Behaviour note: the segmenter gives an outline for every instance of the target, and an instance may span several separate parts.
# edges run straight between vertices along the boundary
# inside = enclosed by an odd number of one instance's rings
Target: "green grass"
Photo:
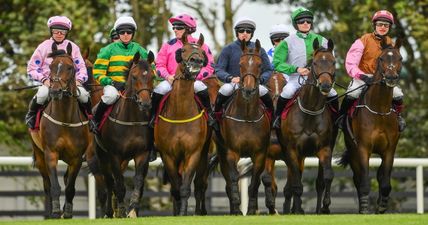
[[[31,221],[27,220],[1,221],[0,224],[27,225],[88,225],[123,225],[173,225],[237,225],[241,224],[246,225],[272,225],[276,224],[287,225],[362,225],[370,224],[381,225],[424,225],[428,224],[428,214],[423,215],[411,214],[397,214],[375,215],[364,215],[347,214],[343,215],[328,215],[324,216],[312,215],[306,215],[266,216],[208,216],[202,217],[198,216],[178,217],[147,217],[135,219],[104,219],[90,220],[84,219]]]

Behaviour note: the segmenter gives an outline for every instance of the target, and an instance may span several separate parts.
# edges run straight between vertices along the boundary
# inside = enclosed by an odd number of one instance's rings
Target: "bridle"
[[[60,75],[63,65],[62,59],[58,64],[56,70],[53,74],[51,70],[51,76],[49,77],[51,84],[49,88],[49,92],[51,97],[53,98],[62,99],[63,96],[72,97],[77,97],[81,94],[76,94],[71,90],[71,86],[72,82],[75,82],[75,73],[74,62],[72,68],[69,72],[70,76],[68,77],[70,78],[65,81],[65,87],[64,84],[63,86],[61,81],[63,81]],[[54,83],[59,83],[61,89],[57,90],[52,90],[54,89],[52,87]],[[67,57],[71,59],[72,60],[70,56],[66,55],[60,55],[55,57]]]
[[[256,92],[258,88],[260,81],[260,75],[258,75],[252,72],[248,72],[241,74],[240,85],[240,89],[244,90],[243,89],[243,83],[246,77],[249,76],[253,77],[255,79],[256,83],[255,87],[251,89],[250,93],[252,94]],[[261,59],[262,60],[261,56],[259,54],[253,53],[246,53],[241,55],[241,58],[247,56],[251,57],[255,56]],[[250,58],[250,62],[251,61],[254,59]]]

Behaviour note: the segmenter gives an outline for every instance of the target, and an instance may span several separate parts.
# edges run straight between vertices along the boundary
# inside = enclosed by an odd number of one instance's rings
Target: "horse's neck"
[[[174,115],[180,116],[181,115],[185,116],[194,115],[194,111],[197,111],[197,106],[194,99],[194,81],[188,80],[179,79],[174,81],[170,95],[168,99],[168,108],[170,112],[174,112]]]
[[[140,110],[138,105],[135,101],[130,99],[120,98],[113,109],[113,115],[114,115],[116,119],[120,120],[129,121],[135,121],[148,120],[149,118],[149,112],[146,110]],[[126,93],[125,96],[127,96]]]
[[[364,96],[364,104],[368,105],[371,109],[380,112],[387,112],[390,110],[392,102],[393,92],[393,88],[387,86],[383,84],[376,84],[370,86]]]
[[[60,100],[58,100],[52,99],[49,104],[45,111],[47,113],[55,119],[62,122],[72,122],[78,119],[80,119],[79,116],[79,106],[76,98],[72,97],[64,97]]]
[[[308,110],[315,111],[319,110],[323,108],[326,102],[326,96],[321,94],[320,90],[316,87],[313,85],[304,85],[301,90],[299,94],[300,101],[302,106],[303,107]]]
[[[244,98],[242,93],[239,89],[235,98],[232,104],[236,106],[231,109],[231,114],[244,119],[254,119],[254,117],[259,116],[260,116],[259,105],[260,107],[259,100],[259,90],[257,90],[255,94],[248,99]]]

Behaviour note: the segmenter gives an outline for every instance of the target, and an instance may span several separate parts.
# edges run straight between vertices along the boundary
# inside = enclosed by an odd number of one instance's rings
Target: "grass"
[[[275,216],[206,216],[202,217],[198,216],[178,217],[146,217],[135,219],[100,219],[94,220],[82,219],[60,220],[42,220],[36,221],[24,220],[0,221],[1,225],[13,224],[14,225],[86,225],[123,225],[181,225],[237,225],[241,224],[246,225],[272,225],[276,224],[287,225],[360,225],[372,224],[379,225],[424,225],[428,224],[428,214],[423,215],[411,214],[396,214],[374,215],[366,215],[345,214],[341,215],[297,215]]]

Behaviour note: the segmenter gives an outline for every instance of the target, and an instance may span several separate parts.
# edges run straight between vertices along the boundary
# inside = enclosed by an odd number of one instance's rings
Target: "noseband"
[[[74,94],[71,90],[71,83],[75,81],[75,70],[74,65],[73,63],[73,67],[70,71],[70,78],[65,81],[66,85],[64,87],[61,82],[62,81],[63,81],[59,75],[61,71],[63,64],[61,60],[58,64],[57,68],[56,73],[52,74],[49,79],[50,79],[51,83],[52,83],[49,88],[50,95],[53,97],[57,97],[61,100],[62,96],[73,97],[77,97],[80,95]],[[54,83],[59,83],[60,87],[60,90],[52,90],[52,84]]]

